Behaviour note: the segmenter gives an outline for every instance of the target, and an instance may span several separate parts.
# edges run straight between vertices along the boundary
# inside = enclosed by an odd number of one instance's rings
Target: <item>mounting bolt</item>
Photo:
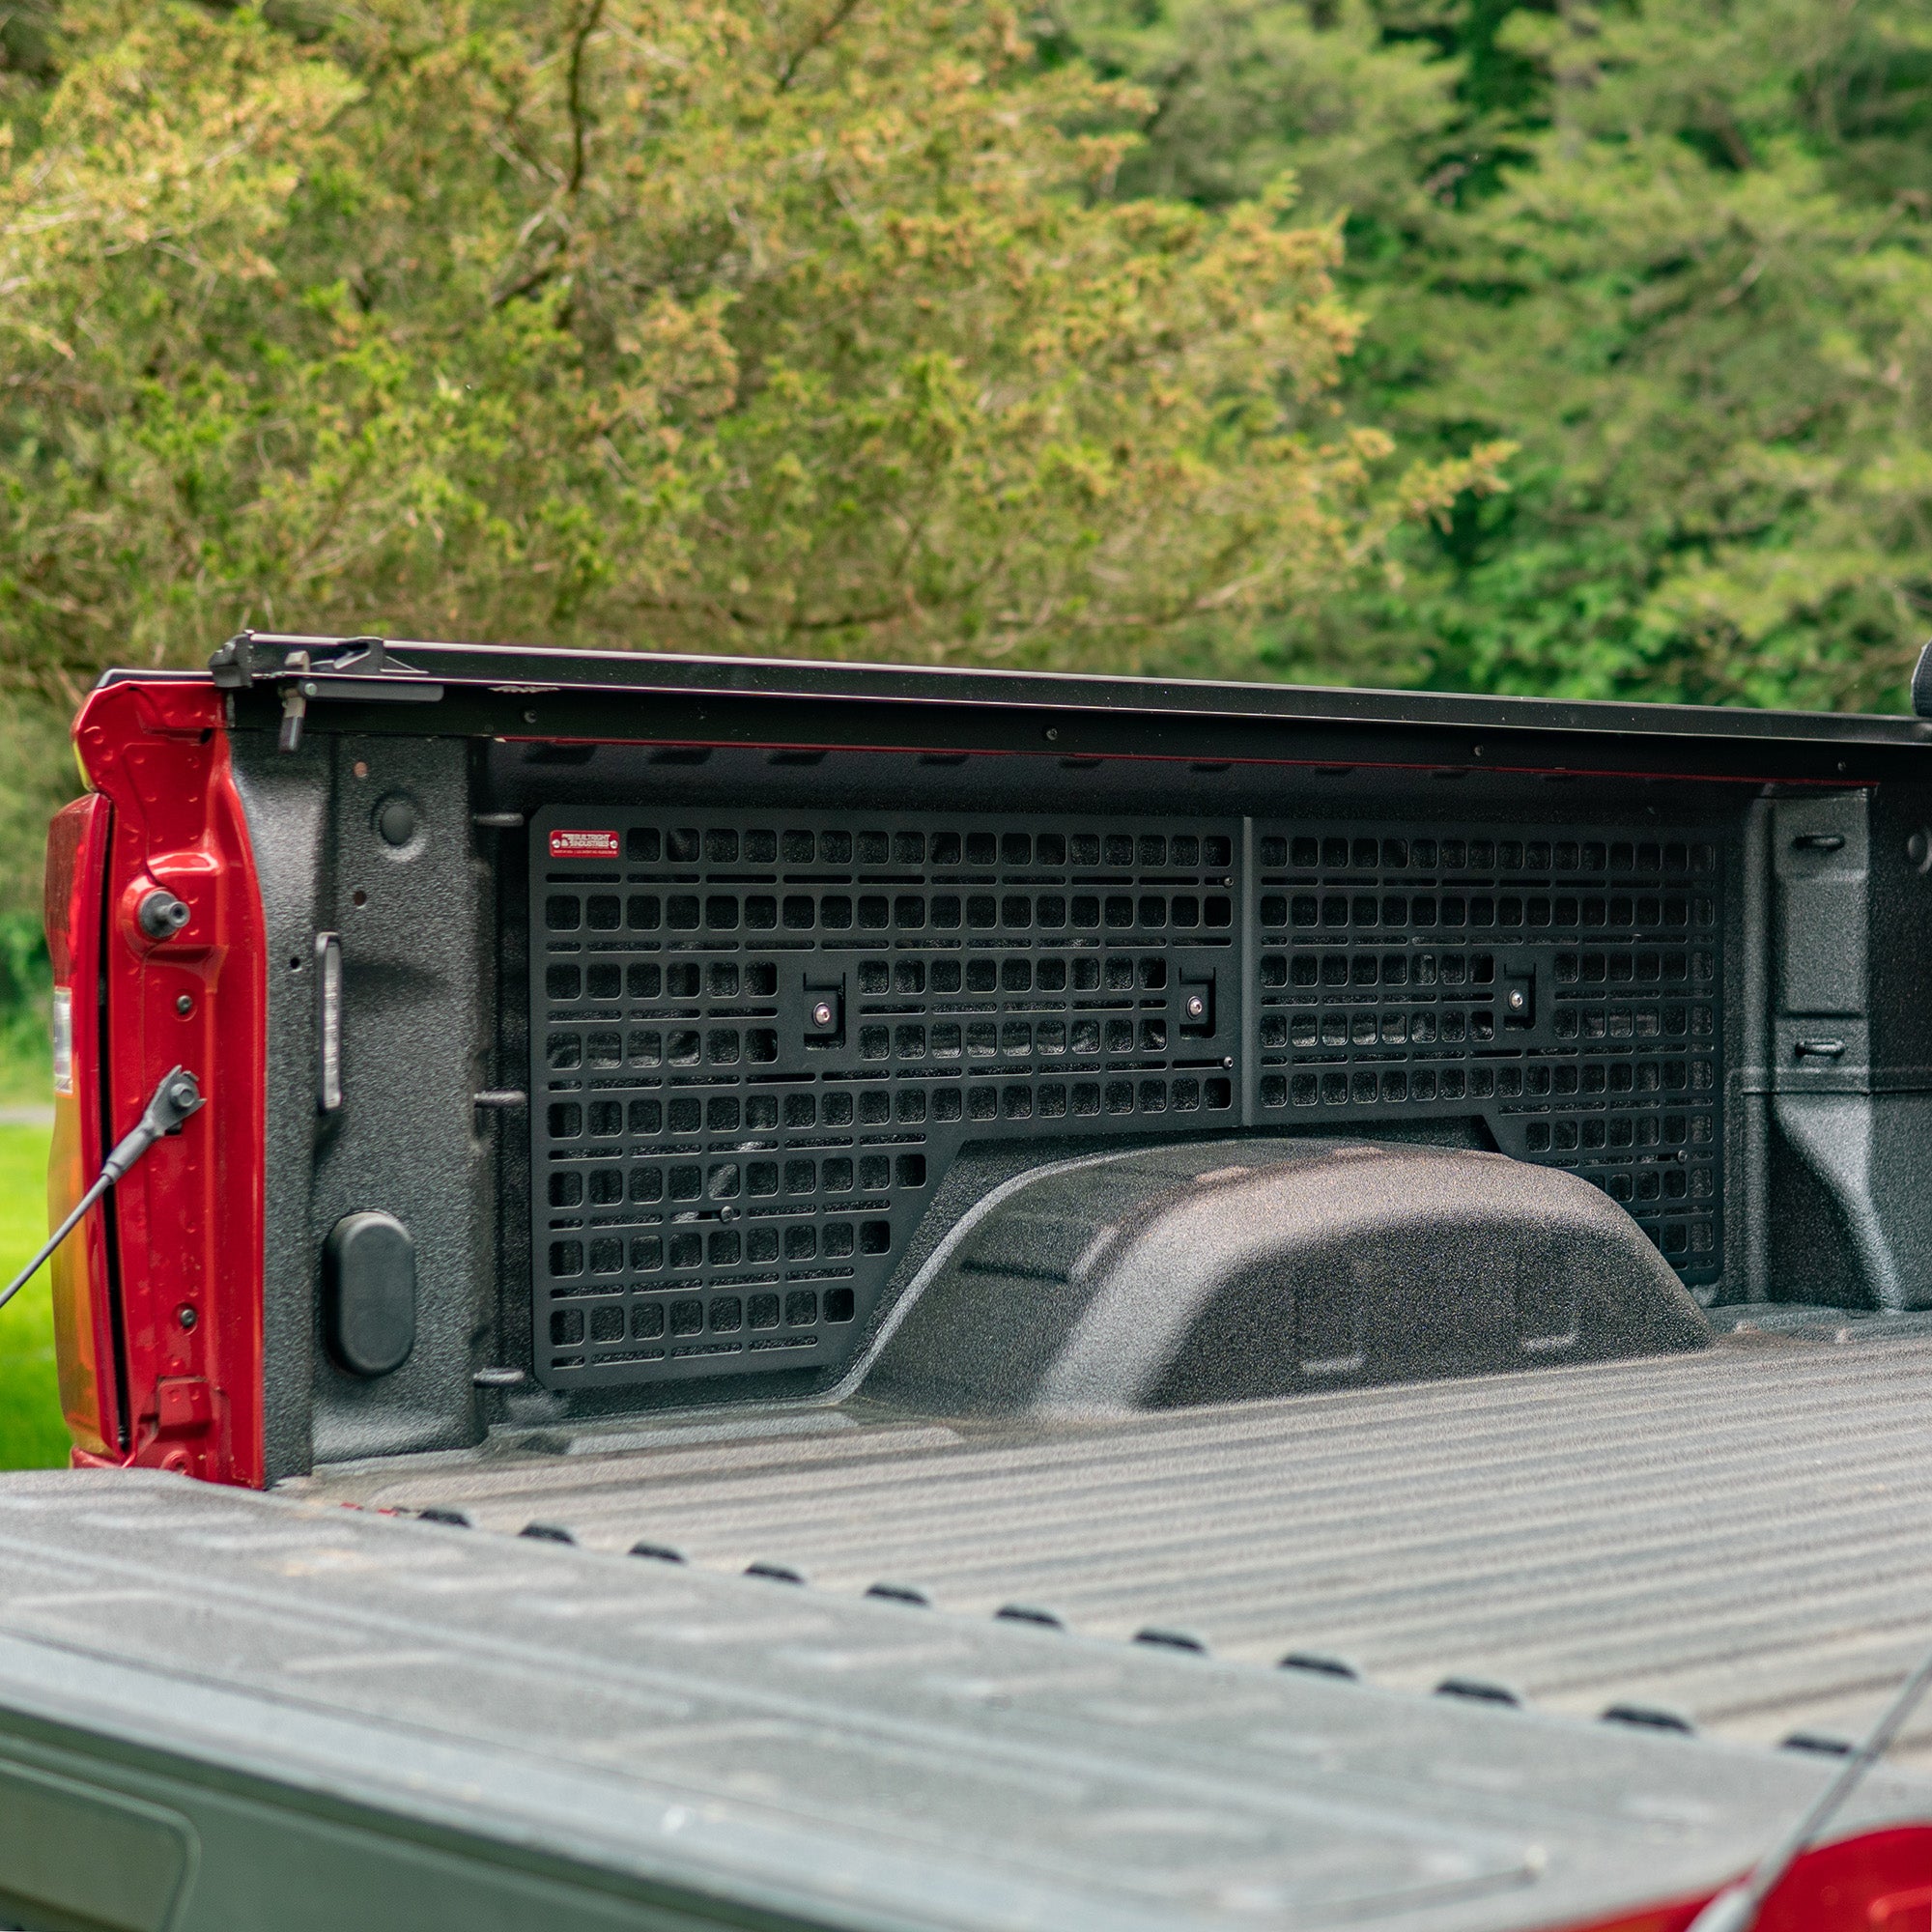
[[[1049,726],[1044,731],[1045,739],[1050,742],[1057,742],[1059,735],[1057,728]]]
[[[1526,1010],[1528,1003],[1526,992],[1520,987],[1512,987],[1506,997],[1506,1004],[1512,1011],[1519,1012]]]
[[[1185,1003],[1186,1013],[1192,1019],[1199,1020],[1205,1016],[1207,1009],[1206,1001],[1199,993],[1189,995]]]
[[[173,937],[188,923],[191,916],[188,906],[167,889],[156,887],[143,895],[138,904],[136,918],[141,930],[152,940],[164,941]]]
[[[177,1311],[178,1323],[184,1331],[191,1331],[198,1323],[198,1314],[194,1307],[185,1303]]]
[[[177,1012],[183,1016],[187,1016],[192,1012],[194,1004],[192,998],[186,992],[179,995],[175,1004]]]
[[[812,1008],[812,1019],[814,1024],[821,1027],[829,1027],[834,1021],[834,1010],[829,1002],[820,1001]]]

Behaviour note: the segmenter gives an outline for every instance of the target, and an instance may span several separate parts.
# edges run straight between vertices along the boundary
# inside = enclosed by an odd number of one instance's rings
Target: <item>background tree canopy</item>
[[[0,16],[0,660],[13,709],[0,757],[0,904],[30,895],[64,711],[103,663],[194,662],[237,625],[1242,674],[1819,706],[1895,705],[1932,606],[1932,23],[1921,0],[1050,0],[1037,14],[969,0],[292,0],[243,9],[168,0],[12,0]]]

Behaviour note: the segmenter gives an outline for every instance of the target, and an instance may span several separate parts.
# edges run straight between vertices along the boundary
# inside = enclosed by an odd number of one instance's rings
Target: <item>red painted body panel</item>
[[[102,848],[90,872],[70,865],[70,934],[95,921],[105,988],[105,1042],[87,1049],[107,1054],[105,1083],[77,1080],[66,1144],[57,1142],[55,1194],[98,1171],[102,1151],[134,1124],[160,1076],[178,1063],[196,1073],[209,1103],[178,1136],[161,1141],[114,1191],[111,1268],[100,1215],[89,1231],[86,1304],[95,1316],[94,1353],[63,1355],[64,1375],[95,1382],[92,1405],[78,1389],[68,1405],[77,1463],[116,1463],[179,1470],[207,1480],[260,1486],[265,1481],[262,1317],[265,933],[260,895],[242,810],[232,780],[219,694],[204,686],[112,686],[91,696],[75,725],[75,742],[98,796],[76,809]],[[163,886],[191,909],[185,930],[161,942],[146,937],[133,917],[141,896]],[[128,1413],[121,1419],[99,1332],[113,1290],[118,1290]],[[75,841],[62,815],[49,854]]]
[[[1932,1824],[1889,1828],[1817,1847],[1802,1856],[1766,1900],[1753,1932],[1932,1932]],[[1708,1901],[1699,1897],[1566,1929],[1561,1932],[1685,1932]]]

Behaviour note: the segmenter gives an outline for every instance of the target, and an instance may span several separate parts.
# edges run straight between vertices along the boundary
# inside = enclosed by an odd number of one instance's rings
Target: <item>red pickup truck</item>
[[[1725,1924],[1914,1932],[1932,1923],[1932,1733],[1908,1721],[1876,1770],[1853,1752],[1932,1638],[1932,724],[1848,718],[242,635],[198,673],[110,673],[74,726],[90,789],[51,829],[46,919],[55,966],[56,1223],[175,1079],[159,1136],[55,1252],[53,1293],[73,1471],[0,1479],[0,1919],[39,1927],[535,1926],[1680,1928],[1753,1868]]]

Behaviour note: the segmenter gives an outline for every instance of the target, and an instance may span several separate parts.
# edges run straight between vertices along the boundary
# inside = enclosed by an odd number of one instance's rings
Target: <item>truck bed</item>
[[[324,1470],[292,1490],[363,1507],[453,1514],[483,1531],[551,1535],[601,1551],[653,1549],[707,1571],[757,1573],[848,1598],[884,1586],[969,1618],[1017,1610],[1089,1636],[1127,1640],[1145,1633],[1255,1667],[1296,1654],[1410,1693],[1458,1683],[1465,1693],[1767,1747],[1855,1736],[1932,1636],[1932,1319],[1768,1309],[1732,1315],[1717,1346],[1700,1354],[1048,1426],[908,1420],[848,1405],[547,1435],[504,1430],[481,1452]],[[1899,1764],[1932,1769],[1932,1719],[1922,1717],[1895,1749]]]
[[[1666,1922],[1784,1833],[1932,1637],[1932,1194],[1929,724],[239,635],[199,673],[111,673],[75,729],[89,784],[49,838],[48,926],[63,1034],[51,1205],[71,1208],[173,1066],[211,1101],[130,1173],[55,1263],[63,1392],[79,1470],[0,1478],[0,1925],[545,1932],[717,1923],[966,1931],[1389,1923],[1450,1932]],[[1932,1842],[1932,1721],[1921,1720],[1833,1828],[1910,1827],[1820,1847],[1807,1899],[1862,1863],[1872,1922],[1910,1907]]]
[[[1390,1925],[1411,1932],[1503,1932],[1592,1923],[1706,1895],[1759,1856],[1819,1792],[1831,1760],[1399,1691],[863,1599],[130,1472],[0,1476],[0,1923],[292,1932],[675,1932],[725,1925],[878,1932],[1239,1932],[1239,1928]],[[1833,1828],[1849,1836],[1925,1816],[1925,1780],[1882,1768],[1861,1787]]]

